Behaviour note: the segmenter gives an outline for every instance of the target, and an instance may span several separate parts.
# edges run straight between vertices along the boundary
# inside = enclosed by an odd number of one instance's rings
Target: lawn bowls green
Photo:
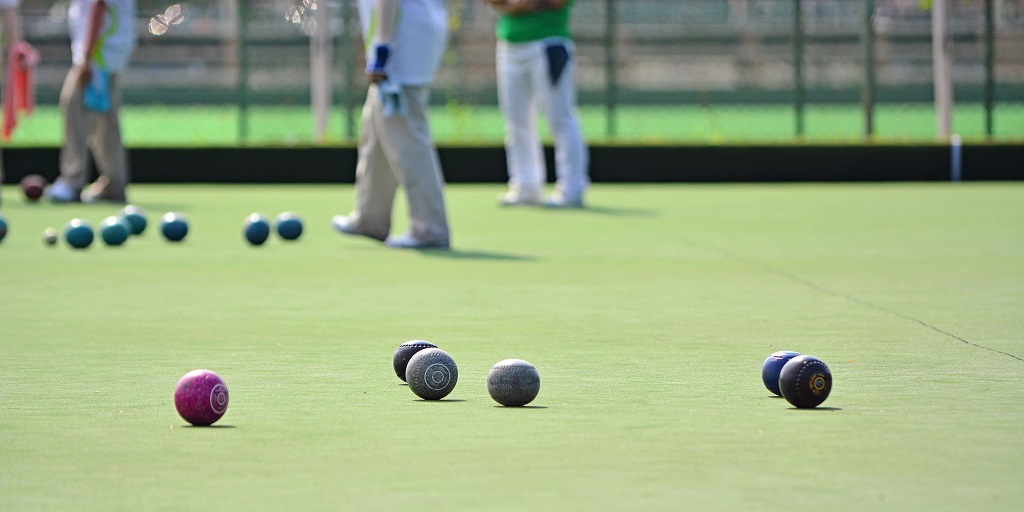
[[[406,381],[406,371],[409,361],[413,355],[422,350],[428,348],[437,348],[436,344],[423,340],[411,340],[399,345],[394,354],[393,359],[393,366],[396,374],[402,381]]]
[[[222,378],[214,372],[203,369],[198,369],[186,373],[179,381],[176,387],[174,395],[175,406],[180,416],[194,426],[209,426],[216,422],[225,414],[229,401],[228,389]]]
[[[132,235],[141,235],[146,229],[148,222],[145,212],[141,207],[134,205],[127,205],[121,210],[120,215],[130,226]]]
[[[189,225],[187,220],[183,214],[174,212],[168,212],[161,219],[161,233],[168,241],[175,242],[180,242],[187,236],[189,229]]]
[[[458,369],[454,360],[450,355],[438,348],[426,348],[413,355],[409,361],[406,371],[406,381],[414,394],[426,400],[439,400],[449,395],[456,385],[458,378]]]
[[[99,226],[101,240],[106,244],[110,246],[119,246],[125,243],[131,235],[131,228],[126,220],[120,217],[111,216],[104,219]]]
[[[540,387],[540,376],[536,368],[529,362],[518,359],[506,359],[495,364],[490,370],[487,380],[487,389],[492,399],[504,406],[523,406],[533,401],[539,393]]]
[[[67,244],[76,249],[84,249],[90,246],[94,240],[95,235],[93,229],[89,223],[81,219],[75,218],[68,222],[64,230],[64,237]]]
[[[764,361],[761,374],[764,386],[774,395],[781,396],[781,392],[779,388],[779,375],[784,365],[793,358],[800,355],[798,352],[790,351],[778,351],[773,353]]]
[[[298,239],[303,233],[303,224],[301,218],[293,212],[283,212],[275,220],[276,231],[281,238],[288,241],[293,241]]]
[[[818,358],[807,355],[800,355],[789,360],[783,367],[780,373],[779,385],[782,396],[792,405],[798,408],[812,408],[816,407],[825,401],[829,395],[832,387],[832,375],[826,364]]]
[[[258,213],[252,213],[244,220],[243,229],[244,238],[252,245],[259,246],[265,243],[269,237],[271,230],[270,224],[266,217]]]

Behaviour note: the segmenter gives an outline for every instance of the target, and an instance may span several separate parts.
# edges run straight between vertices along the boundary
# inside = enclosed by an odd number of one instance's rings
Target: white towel
[[[404,117],[407,113],[405,104],[403,100],[401,86],[393,83],[388,80],[384,80],[378,84],[379,92],[383,107],[383,112],[386,118],[394,114]]]

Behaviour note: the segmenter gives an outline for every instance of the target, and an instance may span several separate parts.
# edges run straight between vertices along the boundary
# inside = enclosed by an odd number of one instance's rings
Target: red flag
[[[18,113],[29,115],[34,111],[35,103],[35,79],[34,74],[40,58],[38,53],[28,42],[20,41],[10,48],[8,56],[8,63],[3,96],[3,120],[2,135],[4,141],[9,141],[17,124]]]

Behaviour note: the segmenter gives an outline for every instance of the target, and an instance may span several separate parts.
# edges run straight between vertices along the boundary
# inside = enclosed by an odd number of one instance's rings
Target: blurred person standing
[[[64,140],[60,155],[60,176],[49,189],[50,199],[56,202],[96,201],[125,202],[130,176],[127,152],[123,144],[119,120],[120,96],[118,85],[119,74],[127,67],[136,42],[136,0],[70,0],[68,15],[73,62],[60,93],[60,104],[64,120]],[[99,171],[99,178],[86,189],[85,184],[91,150]]]
[[[367,77],[370,83],[361,121],[362,126],[356,173],[356,204],[353,213],[333,217],[332,224],[338,232],[349,235],[360,235],[383,241],[390,247],[412,249],[449,249],[451,240],[444,196],[444,179],[428,121],[430,89],[445,49],[448,30],[448,16],[444,0],[359,0],[359,8],[363,35],[367,50]],[[409,217],[409,231],[399,236],[390,235],[393,204],[398,186],[405,188]]]
[[[24,40],[21,25],[21,20],[19,10],[20,0],[0,0],[0,13],[2,13],[2,23],[3,47],[0,53],[0,75],[3,75],[5,79],[9,78],[6,59],[13,56],[15,50],[19,45],[26,46],[30,49],[32,48]],[[0,186],[3,182],[3,173],[2,162],[0,162]],[[5,90],[6,95],[9,91]]]
[[[589,157],[577,113],[574,48],[569,25],[573,0],[484,0],[498,10],[496,59],[498,100],[506,122],[505,146],[509,179],[509,191],[499,197],[499,203],[506,206],[521,205],[538,205],[567,208],[582,208],[589,183]],[[544,112],[554,138],[556,185],[554,193],[548,199],[543,196],[547,173],[543,149],[536,121],[538,108]]]

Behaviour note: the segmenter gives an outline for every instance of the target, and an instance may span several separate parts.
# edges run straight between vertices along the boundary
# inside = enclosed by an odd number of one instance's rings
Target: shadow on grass
[[[152,203],[148,202],[144,204],[129,202],[122,206],[129,204],[141,207],[151,216],[155,216],[158,220],[164,213],[173,212],[188,214],[191,207],[185,204],[165,203]]]
[[[201,429],[231,429],[238,428],[234,425],[211,425],[207,426],[185,425],[181,425],[180,428]]]
[[[505,406],[500,404],[493,407],[499,409],[547,409],[547,406],[534,405],[514,406]]]
[[[452,249],[448,250],[424,249],[416,251],[424,255],[446,259],[459,260],[468,260],[472,259],[479,260],[510,261],[538,261],[537,257],[533,256],[485,251]]]
[[[464,402],[467,400],[459,399],[447,399],[433,400],[422,399],[418,400],[414,400],[415,402],[424,403],[457,403]]]
[[[581,210],[576,210],[581,212],[607,216],[628,217],[637,217],[652,218],[660,216],[660,212],[658,210],[642,208],[623,208],[604,206],[587,205]]]
[[[639,217],[652,218],[660,216],[660,210],[644,208],[635,208],[631,207],[625,208],[606,206],[588,204],[581,208],[577,208],[563,207],[565,208],[539,206],[533,207],[522,206],[512,207],[506,207],[504,209],[525,211],[538,209],[543,211],[573,213],[592,214],[608,216],[629,217]]]
[[[168,212],[177,212],[187,214],[190,208],[188,205],[177,203],[153,203],[149,202],[145,203],[132,202],[122,203],[103,201],[98,201],[90,203],[76,202],[54,202],[44,198],[37,203],[44,203],[48,206],[58,207],[56,208],[72,207],[101,208],[106,209],[115,208],[120,209],[130,204],[143,208],[150,220],[155,217],[158,221],[160,216]]]
[[[824,407],[804,408],[790,407],[789,410],[808,411],[841,411],[844,409],[837,407]]]

